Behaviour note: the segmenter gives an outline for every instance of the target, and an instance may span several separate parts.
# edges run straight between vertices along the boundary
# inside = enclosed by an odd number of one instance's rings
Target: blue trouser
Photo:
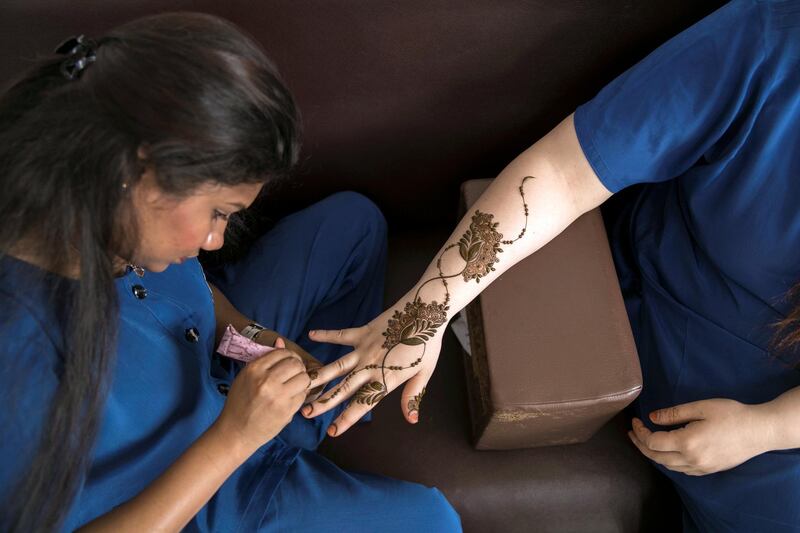
[[[384,220],[377,207],[364,197],[354,193],[339,193],[283,219],[255,243],[245,259],[209,273],[209,277],[243,314],[293,340],[323,363],[331,362],[349,351],[348,347],[310,342],[306,334],[311,329],[337,329],[363,325],[383,311],[383,285],[386,257],[386,229]],[[373,475],[354,474],[343,471],[314,451],[324,437],[327,427],[341,409],[337,409],[308,421],[298,413],[278,437],[302,449],[268,502],[260,531],[281,532],[321,531],[336,528],[344,531],[419,532],[460,531],[460,519],[439,490],[420,485]]]

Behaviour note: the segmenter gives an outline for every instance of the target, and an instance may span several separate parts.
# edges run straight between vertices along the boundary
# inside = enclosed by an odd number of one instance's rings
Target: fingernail
[[[417,423],[418,421],[419,415],[416,411],[409,414],[409,420],[413,423]]]
[[[307,404],[302,407],[301,412],[306,417],[310,416],[313,411],[313,408],[311,404]]]
[[[335,423],[331,423],[331,424],[327,430],[327,434],[332,437],[336,436],[336,435],[338,431],[337,425]]]
[[[315,330],[310,330],[309,332],[309,336],[311,336],[316,335],[317,331]]]

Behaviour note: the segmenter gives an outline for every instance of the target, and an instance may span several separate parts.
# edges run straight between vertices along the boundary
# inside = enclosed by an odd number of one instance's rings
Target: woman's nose
[[[204,243],[201,248],[207,251],[212,251],[220,249],[224,243],[224,237],[222,232],[218,232],[212,231],[208,235]]]

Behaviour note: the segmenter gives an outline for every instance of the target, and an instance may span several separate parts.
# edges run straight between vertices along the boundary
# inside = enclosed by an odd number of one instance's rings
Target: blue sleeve
[[[751,0],[734,0],[664,44],[604,88],[594,98],[577,109],[574,118],[577,136],[586,157],[605,187],[613,193],[635,183],[665,181],[683,174],[725,137],[727,131],[756,112],[753,100],[763,82],[767,17],[762,2]]]
[[[30,468],[33,457],[39,446],[41,434],[50,411],[50,405],[58,383],[58,366],[60,360],[55,347],[41,324],[25,306],[8,295],[0,292],[0,340],[0,412],[0,426],[2,433],[0,440],[0,509],[6,509],[13,490]]]

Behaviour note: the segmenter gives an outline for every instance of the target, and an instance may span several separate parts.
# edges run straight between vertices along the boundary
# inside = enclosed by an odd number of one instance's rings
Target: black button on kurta
[[[134,295],[137,299],[142,299],[146,298],[147,294],[147,292],[146,288],[141,285],[137,285],[132,286],[132,291]]]
[[[222,383],[218,384],[217,389],[219,393],[225,396],[227,396],[230,389],[230,385],[226,383]]]
[[[185,337],[187,341],[194,343],[198,342],[200,337],[197,328],[192,327],[185,330]]]

